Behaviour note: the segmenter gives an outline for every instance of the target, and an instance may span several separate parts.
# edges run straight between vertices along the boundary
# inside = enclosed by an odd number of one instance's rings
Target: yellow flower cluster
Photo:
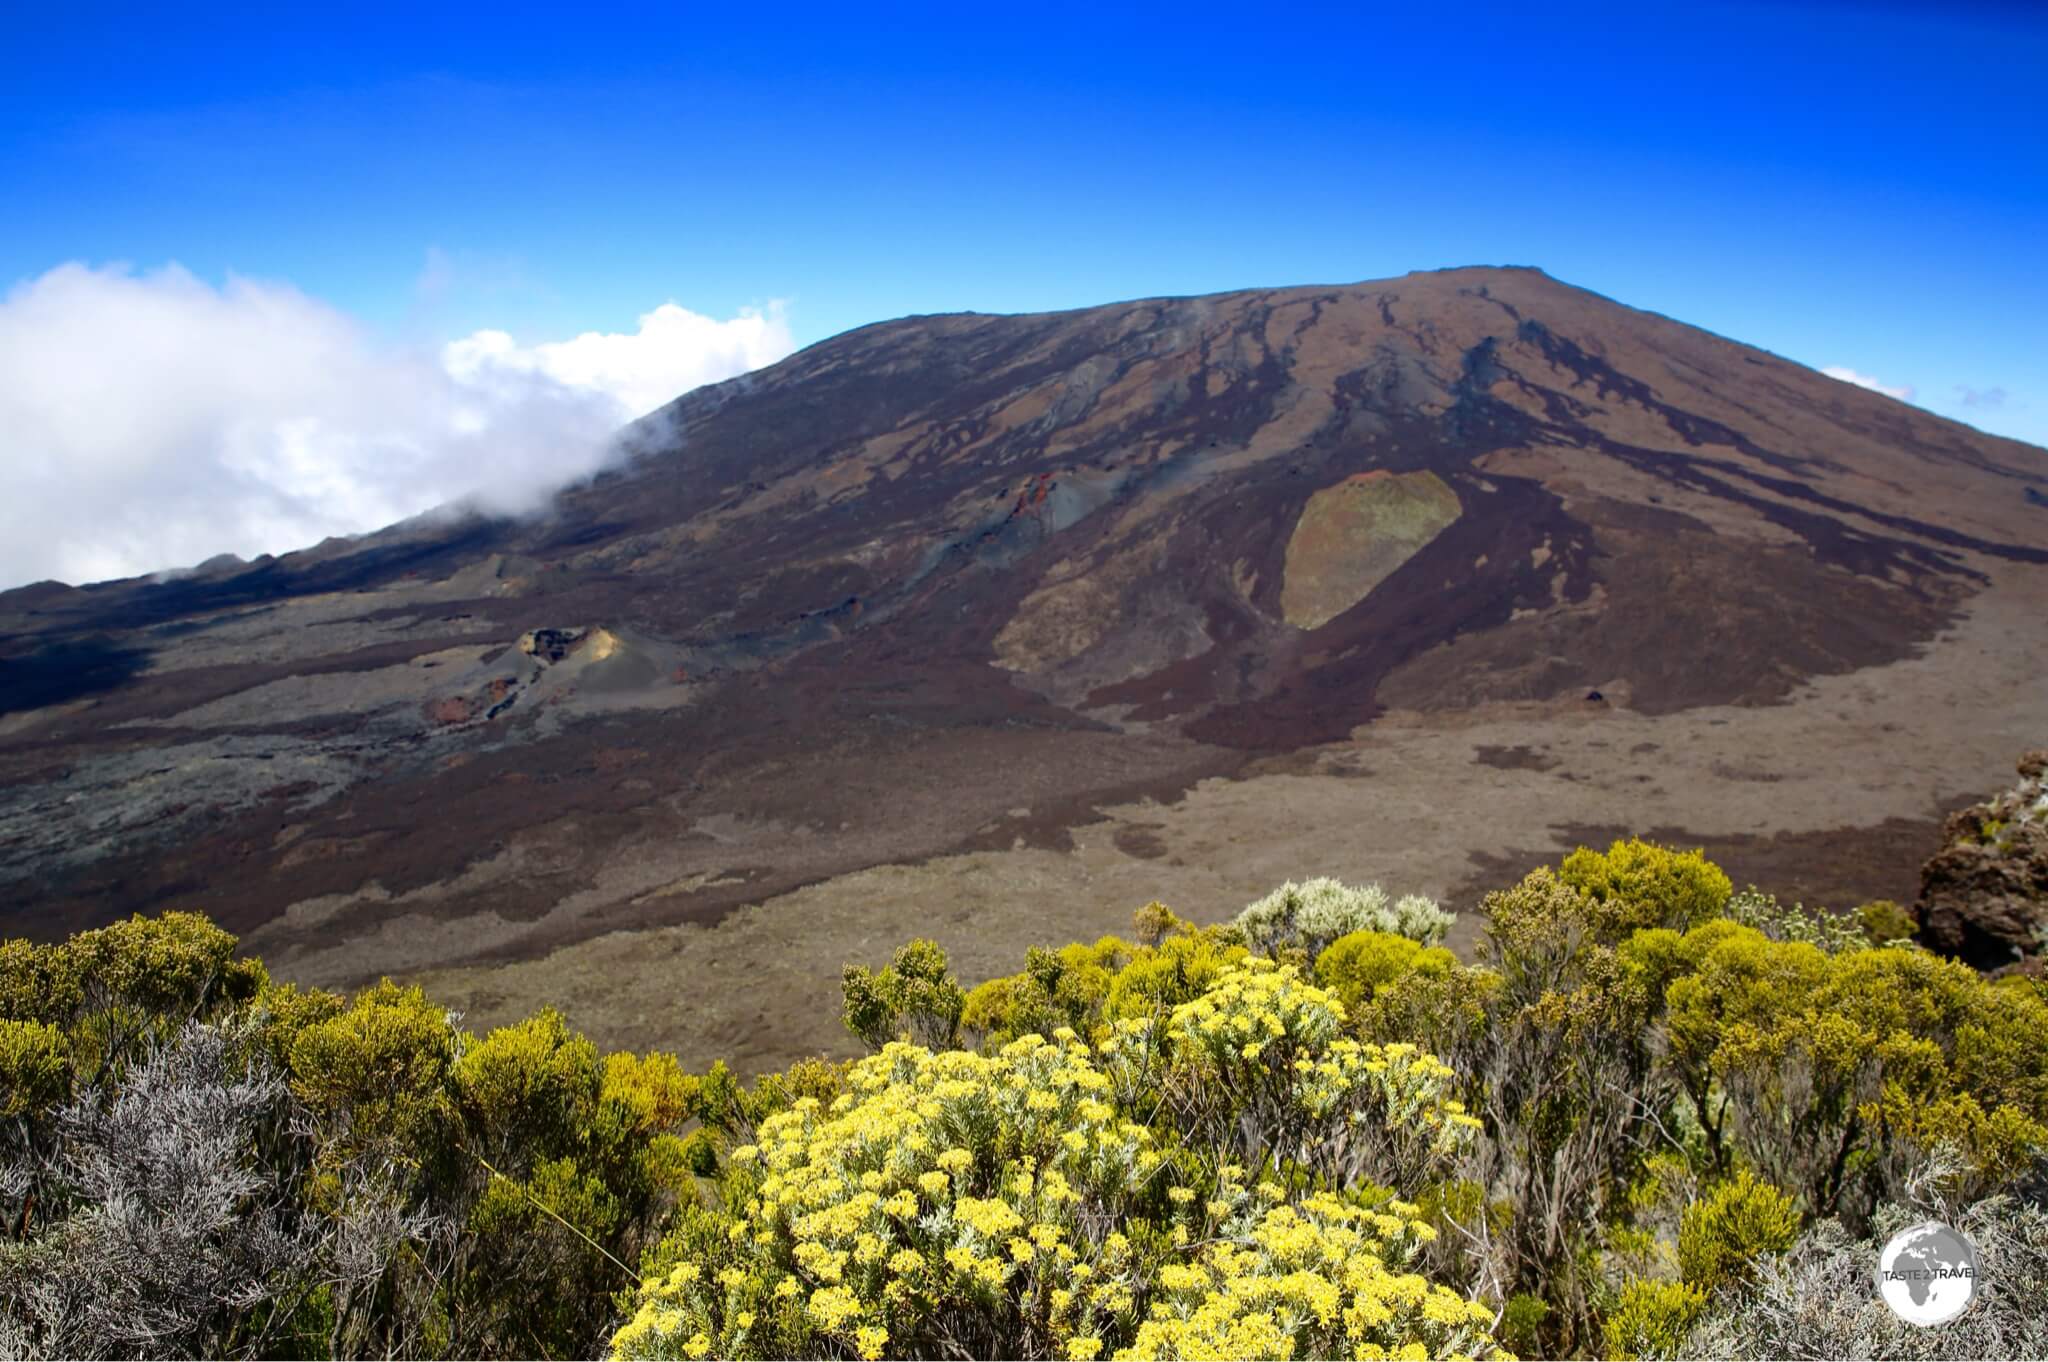
[[[1243,1114],[1256,1106],[1260,1117],[1295,1128],[1299,1143],[1288,1152],[1328,1177],[1369,1171],[1384,1181],[1416,1171],[1456,1151],[1481,1124],[1452,1096],[1457,1077],[1447,1064],[1410,1043],[1366,1044],[1347,1034],[1345,1009],[1335,995],[1305,980],[1297,968],[1254,957],[1230,966],[1207,993],[1174,1009],[1165,1023],[1162,1071],[1194,1108],[1240,1131],[1261,1129],[1261,1119],[1243,1120]],[[1394,1165],[1365,1170],[1325,1164],[1360,1154],[1360,1127]],[[1140,1025],[1119,1026],[1107,1049],[1133,1054],[1154,1040]],[[1267,1151],[1240,1144],[1239,1151],[1258,1158]]]
[[[1328,1194],[1316,1194],[1297,1206],[1277,1205],[1263,1211],[1243,1235],[1225,1235],[1188,1264],[1168,1266],[1158,1274],[1158,1292],[1131,1345],[1114,1353],[1117,1359],[1204,1357],[1424,1357],[1494,1352],[1487,1330],[1493,1315],[1487,1307],[1395,1268],[1429,1232],[1412,1206],[1395,1201],[1378,1210],[1365,1209]]]
[[[1489,1312],[1400,1268],[1431,1234],[1413,1206],[1373,1190],[1354,1197],[1298,1189],[1356,1185],[1303,1162],[1302,1121],[1288,1149],[1268,1145],[1256,1175],[1201,1151],[1220,1147],[1180,1119],[1154,1079],[1209,1081],[1225,1104],[1259,1084],[1291,1113],[1311,1115],[1356,1146],[1384,1131],[1346,1126],[1365,1094],[1382,1093],[1376,1116],[1435,1131],[1460,1127],[1444,1065],[1410,1046],[1364,1046],[1344,1034],[1342,1006],[1290,969],[1251,959],[1223,971],[1214,988],[1161,1020],[1122,1019],[1090,1046],[1069,1029],[1023,1036],[990,1054],[893,1043],[847,1071],[844,1093],[827,1103],[806,1097],[759,1122],[756,1144],[731,1150],[721,1188],[724,1221],[692,1240],[695,1255],[643,1289],[634,1318],[612,1339],[615,1357],[761,1356],[772,1351],[874,1357],[979,1350],[1082,1359],[1170,1356],[1384,1356],[1419,1348],[1430,1354],[1490,1352]]]
[[[1253,956],[1223,971],[1214,987],[1195,1000],[1175,1008],[1171,1015],[1171,1027],[1189,1040],[1218,1054],[1231,1053],[1243,1058],[1255,1058],[1268,1046],[1280,1045],[1291,1049],[1318,1048],[1342,1033],[1345,1011],[1334,995],[1303,980],[1298,969]]]
[[[641,1308],[612,1341],[615,1356],[671,1356],[702,1333],[723,1356],[752,1356],[760,1343],[736,1320],[763,1297],[802,1296],[802,1324],[833,1345],[870,1357],[911,1350],[936,1302],[982,1301],[995,1314],[1022,1313],[1051,1339],[1096,1337],[1134,1309],[1128,1245],[1118,1233],[1098,1240],[1080,1231],[1078,1210],[1120,1206],[1139,1194],[1164,1166],[1149,1127],[1119,1117],[1091,1048],[1064,1030],[1052,1041],[1028,1034],[991,1056],[895,1043],[851,1069],[848,1094],[825,1108],[809,1097],[761,1122],[757,1144],[733,1149],[727,1194],[745,1264],[708,1280],[699,1265],[686,1262],[643,1292]]]

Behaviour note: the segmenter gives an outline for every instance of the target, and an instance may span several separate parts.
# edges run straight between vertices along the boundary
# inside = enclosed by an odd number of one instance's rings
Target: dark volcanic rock
[[[2029,751],[2018,763],[2020,782],[2000,795],[1952,814],[1944,824],[1942,849],[1924,865],[1918,914],[1921,938],[1928,946],[1988,971],[2048,954],[2048,750]]]

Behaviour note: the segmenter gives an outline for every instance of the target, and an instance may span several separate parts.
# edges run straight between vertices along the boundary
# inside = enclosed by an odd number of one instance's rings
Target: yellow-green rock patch
[[[1457,494],[1433,472],[1392,473],[1376,471],[1358,474],[1312,495],[1299,517],[1286,552],[1281,603],[1286,622],[1304,629],[1317,628],[1352,607],[1449,526],[1461,512]]]

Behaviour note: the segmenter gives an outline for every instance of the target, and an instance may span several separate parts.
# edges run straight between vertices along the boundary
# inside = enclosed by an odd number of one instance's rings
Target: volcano
[[[1486,875],[1624,829],[1705,845],[1735,871],[1836,904],[1910,895],[1941,804],[1990,785],[2048,725],[2048,455],[1526,269],[1475,268],[1363,283],[1148,300],[1053,314],[919,316],[850,331],[749,376],[694,391],[627,432],[631,457],[522,522],[444,515],[254,564],[225,558],[171,579],[33,587],[0,594],[0,875],[9,932],[47,938],[142,909],[203,908],[285,975],[332,986],[427,973],[484,1019],[551,998],[603,1039],[774,1059],[835,1042],[782,1027],[789,989],[830,989],[840,960],[935,934],[965,966],[1006,967],[1022,944],[1118,929],[1148,897],[1215,918],[1284,877],[1329,872],[1468,901]]]

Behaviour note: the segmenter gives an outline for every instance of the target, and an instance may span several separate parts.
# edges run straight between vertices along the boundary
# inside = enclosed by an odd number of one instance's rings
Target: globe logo
[[[1891,1238],[1882,1252],[1877,1276],[1880,1295],[1899,1317],[1915,1326],[1931,1327],[1954,1319],[1972,1304],[1978,1288],[1978,1266],[1975,1248],[1968,1239],[1944,1223],[1930,1221],[1902,1230]]]

